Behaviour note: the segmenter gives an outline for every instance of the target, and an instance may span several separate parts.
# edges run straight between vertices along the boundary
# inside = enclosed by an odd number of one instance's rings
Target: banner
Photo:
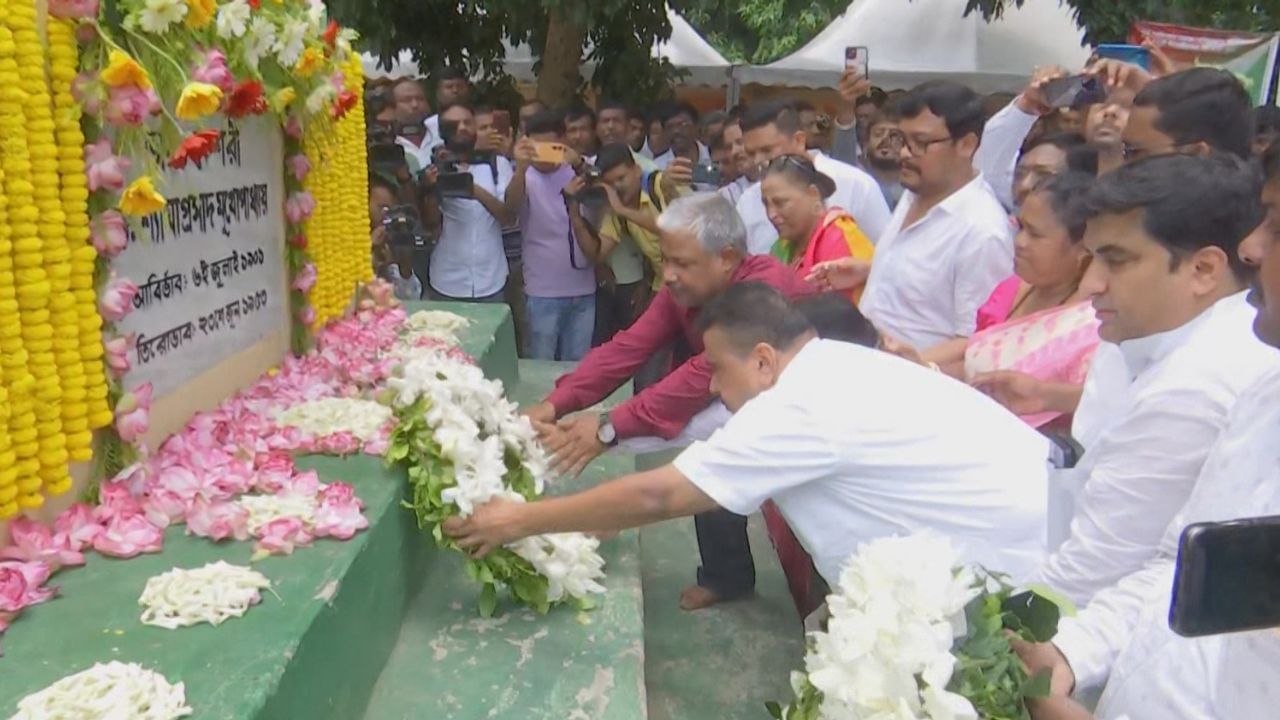
[[[136,346],[125,385],[131,387],[150,381],[158,397],[170,393],[229,356],[251,346],[287,324],[289,302],[284,263],[284,226],[283,145],[280,129],[260,118],[231,126],[221,135],[220,146],[198,167],[193,164],[180,171],[168,171],[161,189],[168,201],[164,210],[141,219],[140,225],[132,231],[128,248],[111,263],[115,274],[138,285],[132,311],[117,326],[122,333],[136,333]],[[153,159],[162,164],[168,158]]]
[[[1129,42],[1138,45],[1149,41],[1166,53],[1179,69],[1196,66],[1209,66],[1229,70],[1239,78],[1257,105],[1265,104],[1272,83],[1279,36],[1275,33],[1262,33],[1216,30],[1142,21],[1135,21],[1131,24]]]

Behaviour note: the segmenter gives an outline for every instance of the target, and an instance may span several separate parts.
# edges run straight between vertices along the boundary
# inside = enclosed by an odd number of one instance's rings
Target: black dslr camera
[[[602,172],[599,168],[584,160],[576,169],[576,173],[586,183],[586,187],[573,196],[579,203],[590,206],[595,205],[602,207],[608,203],[607,194],[602,183]]]
[[[436,190],[440,198],[470,198],[474,196],[474,177],[468,172],[460,171],[460,163],[470,162],[469,158],[461,157],[443,145],[435,148],[432,155],[432,163],[439,171],[436,183]]]
[[[384,230],[384,236],[387,246],[392,249],[400,249],[423,250],[427,249],[429,244],[428,237],[418,216],[417,210],[410,205],[398,205],[383,208],[383,217],[381,225]]]

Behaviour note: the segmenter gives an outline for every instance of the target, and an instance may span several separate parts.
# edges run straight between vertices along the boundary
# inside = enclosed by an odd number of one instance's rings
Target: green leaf
[[[1071,617],[1075,617],[1078,611],[1076,606],[1068,596],[1042,584],[1032,584],[1026,587],[1031,592],[1055,604],[1059,610],[1060,616]]]
[[[782,707],[775,701],[767,701],[765,706],[771,717],[777,720],[783,720],[783,714]]]
[[[482,589],[478,601],[478,607],[480,615],[485,618],[490,618],[494,615],[497,605],[497,595],[496,586],[492,584],[485,584]]]
[[[1025,632],[1032,642],[1048,642],[1056,633],[1060,614],[1058,606],[1053,602],[1031,591],[1027,591],[1010,597],[1003,604],[1003,611],[1017,618],[1017,624],[1006,623],[1011,630]]]

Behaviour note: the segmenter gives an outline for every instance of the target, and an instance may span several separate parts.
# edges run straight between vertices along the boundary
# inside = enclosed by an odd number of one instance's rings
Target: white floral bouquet
[[[1010,646],[1010,635],[1031,642],[1047,642],[1056,632],[1060,606],[1038,590],[1015,594],[1002,576],[962,566],[958,552],[947,539],[931,532],[904,537],[884,538],[865,543],[847,563],[827,603],[831,615],[825,632],[811,633],[804,671],[792,673],[795,701],[788,707],[768,702],[767,709],[778,720],[971,720],[981,718],[1030,720],[1025,700],[1049,694],[1049,676],[1029,677]]]
[[[419,527],[430,532],[440,546],[456,548],[452,540],[444,536],[440,525],[450,517],[471,515],[475,507],[498,497],[523,503],[542,495],[548,460],[528,420],[517,413],[516,406],[504,397],[502,383],[485,378],[482,371],[460,353],[447,345],[416,347],[388,386],[397,420],[386,458],[405,467],[409,476],[410,498],[405,504],[416,513]],[[603,560],[597,552],[598,541],[579,532],[528,537],[466,564],[468,573],[483,585],[479,602],[482,616],[494,614],[499,586],[506,586],[518,600],[544,613],[556,603],[572,601],[584,610],[592,607],[592,595],[602,593]]]

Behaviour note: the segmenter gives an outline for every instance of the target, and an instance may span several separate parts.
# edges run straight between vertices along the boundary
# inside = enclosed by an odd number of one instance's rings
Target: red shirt
[[[574,371],[560,378],[548,399],[560,416],[592,406],[607,397],[632,377],[645,362],[682,334],[696,355],[661,380],[615,408],[609,415],[619,439],[654,435],[667,439],[675,438],[692,418],[712,402],[710,389],[711,372],[704,358],[702,338],[693,331],[698,308],[685,308],[676,303],[667,289],[663,288],[631,327],[615,335],[613,339],[589,352]],[[772,286],[790,298],[811,294],[815,290],[798,277],[795,272],[771,256],[749,256],[737,268],[730,282],[757,281]]]

